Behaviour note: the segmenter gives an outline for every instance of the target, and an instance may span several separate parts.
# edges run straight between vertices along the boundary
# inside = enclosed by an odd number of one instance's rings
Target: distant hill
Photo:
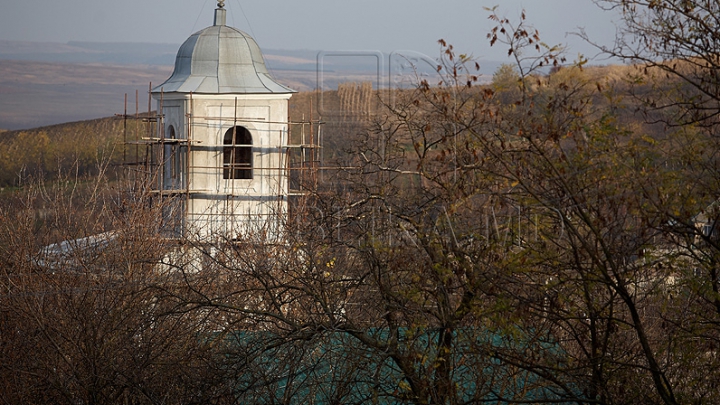
[[[139,93],[139,111],[147,111],[147,93],[149,82],[159,83],[170,75],[172,68],[168,66],[119,66],[92,64],[75,64],[0,60],[0,128],[13,129],[31,128],[66,122],[83,120],[113,115],[124,111],[124,94],[128,93],[130,102],[129,107],[134,113],[135,93]]]
[[[96,63],[134,65],[172,65],[179,45],[173,44],[146,44],[124,43],[103,43],[81,42],[54,43],[10,41],[0,41],[0,60],[19,60],[55,63]]]
[[[77,64],[0,60],[0,128],[13,130],[38,127],[67,122],[84,120],[124,113],[125,107],[125,94],[128,95],[128,111],[136,112],[136,92],[138,97],[137,109],[141,112],[148,111],[148,85],[159,85],[172,74],[172,66],[109,65],[99,64]],[[298,91],[307,91],[316,87],[317,76],[315,71],[273,71],[279,81]],[[325,73],[323,84],[324,89],[337,88],[338,83],[376,81],[377,75],[364,73],[336,71]]]
[[[0,41],[0,128],[15,130],[89,119],[123,113],[125,106],[125,94],[128,94],[128,109],[135,112],[135,93],[139,94],[139,111],[147,111],[147,92],[149,84],[159,85],[170,76],[179,44],[73,42],[58,43]],[[412,53],[385,55],[372,52],[322,52],[311,50],[279,50],[265,49],[264,54],[267,66],[277,80],[298,91],[306,91],[318,88],[325,90],[337,89],[341,82],[371,82],[374,88],[413,84],[418,77],[428,77],[434,73],[435,63],[432,57]],[[488,79],[498,66],[498,62],[484,62],[483,72]]]
[[[131,112],[135,112],[135,94],[139,94],[138,111],[147,111],[147,92],[150,83],[159,84],[168,78],[172,72],[175,55],[180,45],[156,44],[106,44],[73,42],[65,44],[0,41],[0,127],[11,130],[38,127],[66,122],[84,120],[124,113],[126,93],[128,96],[128,107]],[[301,91],[316,88],[316,51],[278,51],[265,53],[267,64],[277,79],[294,89]],[[325,79],[329,87],[341,81],[362,81],[367,79],[362,67],[350,73],[347,68],[337,65],[329,72]]]
[[[10,41],[0,40],[0,60],[16,60],[53,63],[91,64],[131,65],[173,66],[180,44],[130,43],[105,43],[72,41],[65,43]],[[266,61],[271,69],[314,70],[317,51],[305,50],[290,51],[282,50],[264,50]]]

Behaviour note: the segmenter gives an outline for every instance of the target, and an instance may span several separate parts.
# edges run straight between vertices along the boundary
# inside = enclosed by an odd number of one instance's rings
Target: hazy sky
[[[526,9],[528,20],[540,31],[543,41],[550,44],[567,43],[571,60],[580,52],[591,57],[595,52],[581,41],[567,34],[582,27],[599,42],[608,43],[614,38],[613,16],[600,10],[589,0],[368,0],[358,1],[336,0],[227,0],[228,24],[250,33],[264,49],[303,49],[328,51],[351,50],[375,50],[387,52],[410,49],[434,57],[438,54],[437,40],[442,38],[453,44],[457,50],[484,59],[502,60],[507,50],[490,48],[486,39],[487,32],[493,26],[484,7],[500,4],[500,13],[516,21],[522,9]],[[0,9],[0,40],[15,40],[65,42],[69,41],[182,43],[190,34],[211,24],[216,2],[211,0],[3,0]]]

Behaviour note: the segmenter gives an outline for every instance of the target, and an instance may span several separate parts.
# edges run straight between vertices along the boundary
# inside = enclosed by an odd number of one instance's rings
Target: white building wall
[[[174,125],[177,138],[184,139],[189,134],[188,172],[186,217],[184,221],[187,233],[203,237],[217,236],[233,239],[260,232],[271,238],[280,238],[280,225],[287,213],[287,197],[288,191],[285,156],[288,127],[288,101],[291,94],[248,95],[242,94],[204,95],[172,94],[165,93],[163,97],[164,126]],[[235,126],[243,126],[251,132],[253,143],[253,179],[223,179],[223,138],[226,131]]]

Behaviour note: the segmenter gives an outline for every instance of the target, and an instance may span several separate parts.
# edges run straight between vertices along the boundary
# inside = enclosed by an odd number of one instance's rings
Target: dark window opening
[[[178,137],[174,127],[171,125],[166,128],[163,146],[163,167],[162,188],[165,190],[177,190],[186,187],[187,155],[188,151],[187,142]]]
[[[252,151],[252,136],[246,128],[239,126],[228,129],[224,136],[223,159],[223,179],[252,179],[253,174],[252,171],[253,158]]]
[[[175,140],[176,136],[174,127],[171,125],[165,130],[165,137],[166,143],[163,144],[164,151],[163,152],[164,165],[163,188],[167,190],[176,188],[175,181],[178,175],[178,168],[177,163],[178,157],[176,152],[176,146],[173,141]]]

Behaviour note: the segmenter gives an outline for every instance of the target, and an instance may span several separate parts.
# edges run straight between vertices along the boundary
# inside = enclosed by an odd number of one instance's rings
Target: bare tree
[[[40,185],[25,191],[26,197],[0,209],[0,261],[2,268],[0,300],[2,304],[0,367],[3,383],[0,397],[4,403],[104,403],[220,403],[232,394],[232,387],[224,385],[223,342],[214,341],[204,319],[195,314],[172,314],[173,302],[164,300],[157,293],[156,285],[170,287],[179,282],[156,266],[172,246],[158,234],[159,210],[147,208],[147,199],[121,196],[104,189],[75,190],[66,187],[64,183],[57,188]]]
[[[650,73],[658,77],[672,77],[674,84],[670,85],[661,81],[649,82],[650,90],[645,90],[641,96],[650,108],[664,110],[665,114],[652,117],[671,125],[695,124],[717,125],[719,84],[716,72],[720,62],[717,57],[717,51],[720,47],[719,24],[717,17],[720,7],[717,2],[710,0],[672,0],[659,2],[650,0],[595,0],[602,9],[618,11],[621,19],[615,45],[598,47],[607,55],[641,65],[645,74]],[[636,75],[642,81],[643,75]]]
[[[237,335],[238,390],[247,401],[262,403],[294,403],[312,401],[327,403],[361,403],[372,402],[439,404],[485,402],[576,402],[584,397],[576,378],[511,357],[545,347],[559,359],[563,349],[550,336],[539,334],[538,322],[527,303],[514,306],[523,291],[523,273],[515,271],[524,243],[522,230],[527,224],[524,202],[513,183],[518,135],[488,139],[502,121],[493,91],[477,85],[477,65],[443,43],[439,86],[422,81],[417,89],[398,92],[373,123],[354,137],[347,139],[331,183],[309,196],[287,227],[287,244],[267,244],[261,230],[239,242],[217,237],[216,241],[187,240],[191,254],[169,258],[167,265],[182,272],[187,288],[176,295],[179,311],[207,310],[216,313],[226,335]],[[517,29],[523,43],[533,44],[540,40],[521,24]],[[540,57],[552,61],[554,51],[541,51]]]

